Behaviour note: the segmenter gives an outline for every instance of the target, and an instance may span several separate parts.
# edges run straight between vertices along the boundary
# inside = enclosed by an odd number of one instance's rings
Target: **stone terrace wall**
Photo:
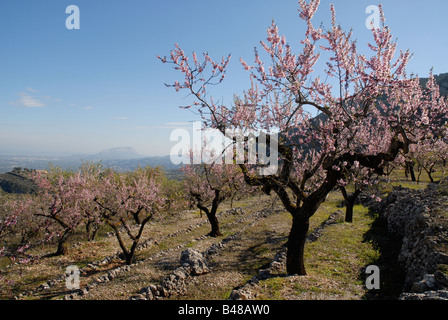
[[[383,218],[386,219],[389,233],[399,236],[402,240],[401,249],[397,260],[405,270],[405,281],[403,290],[408,292],[401,295],[399,299],[448,299],[448,280],[446,273],[448,262],[448,179],[439,185],[431,184],[426,189],[418,190],[412,190],[407,188],[397,187],[380,203],[369,201],[369,206]],[[445,273],[440,270],[444,269]]]

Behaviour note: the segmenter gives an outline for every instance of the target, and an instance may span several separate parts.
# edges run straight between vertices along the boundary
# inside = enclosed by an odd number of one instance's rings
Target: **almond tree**
[[[431,183],[435,182],[432,174],[436,172],[436,165],[441,165],[448,157],[448,146],[444,139],[433,139],[435,140],[424,141],[412,146],[409,156],[412,159],[417,163],[419,173],[417,178],[417,182],[421,181],[420,180],[420,176],[422,168],[426,172]]]
[[[27,199],[22,199],[18,200],[14,199],[4,199],[3,196],[0,200],[0,262],[4,257],[14,262],[25,263],[34,259],[35,258],[25,252],[31,246],[32,237],[35,232],[31,232],[35,229],[35,226],[31,226],[30,219],[31,217],[29,213],[33,203]]]
[[[102,173],[97,185],[90,186],[90,197],[97,204],[99,213],[102,221],[108,225],[114,232],[124,256],[127,265],[133,264],[135,252],[145,227],[150,220],[163,206],[165,199],[161,194],[159,178],[160,180],[161,171],[149,168],[143,169],[139,168],[133,172],[126,174],[118,174],[111,170]],[[130,241],[130,248],[128,244]]]
[[[95,193],[91,192],[101,183],[102,175],[105,170],[100,163],[89,162],[87,161],[82,163],[81,167],[79,169],[80,174],[83,178],[83,185],[79,191],[78,197],[80,213],[83,217],[86,233],[86,237],[87,241],[93,241],[102,223],[100,212],[98,205],[95,203],[94,198]]]
[[[170,85],[177,90],[186,90],[193,96],[193,103],[183,108],[194,108],[202,117],[204,127],[217,129],[225,135],[227,127],[264,133],[269,147],[278,149],[279,167],[275,174],[263,175],[251,173],[246,162],[239,165],[247,183],[254,186],[262,186],[277,193],[285,208],[292,215],[292,225],[287,246],[287,273],[305,275],[304,250],[309,221],[329,193],[345,175],[343,168],[350,170],[356,163],[361,167],[370,169],[376,174],[381,175],[386,164],[394,160],[400,152],[407,154],[411,145],[425,138],[425,133],[445,125],[447,106],[444,98],[434,96],[434,90],[422,91],[417,77],[409,77],[406,72],[406,66],[410,58],[409,51],[396,53],[397,46],[389,29],[385,24],[384,15],[380,7],[381,21],[380,27],[371,29],[373,40],[367,45],[371,53],[369,57],[358,52],[358,45],[351,32],[344,31],[336,21],[335,7],[331,6],[331,26],[315,28],[312,19],[319,6],[319,0],[299,0],[299,16],[305,24],[306,31],[298,49],[294,49],[280,33],[274,21],[267,31],[267,40],[261,43],[263,55],[256,48],[254,66],[241,59],[242,66],[250,73],[251,87],[242,94],[233,105],[222,105],[210,97],[209,87],[223,82],[230,56],[216,63],[208,54],[204,54],[202,61],[194,52],[191,60],[178,44],[168,57],[158,57],[162,62],[171,64],[184,75],[183,79]],[[317,63],[321,61],[321,57],[329,57],[322,62],[326,72],[319,76],[314,70]],[[275,131],[279,136],[278,140],[273,139]],[[263,61],[265,57],[270,62],[266,66]]]
[[[443,124],[443,120],[447,119],[448,115],[446,114],[440,117],[439,126],[433,127],[426,125],[425,128],[426,130],[423,135],[425,137],[420,139],[410,147],[410,151],[406,158],[407,158],[407,163],[417,163],[419,172],[417,183],[419,180],[422,168],[426,172],[431,182],[435,182],[432,175],[435,171],[436,164],[443,164],[448,158],[448,130]],[[437,110],[437,101],[441,100],[439,88],[431,71],[430,76],[425,86],[422,90],[422,94],[421,103],[427,105],[429,115],[423,112],[417,116],[421,117],[420,121],[425,124],[429,121],[430,114],[434,109]]]
[[[36,219],[43,219],[42,228],[48,241],[54,239],[58,242],[57,251],[51,255],[63,255],[67,253],[67,241],[74,233],[84,220],[81,214],[80,201],[82,199],[81,194],[84,185],[84,181],[80,172],[65,172],[60,168],[52,167],[48,174],[39,173],[35,175],[34,179],[38,186],[38,190],[37,194],[33,199],[33,213]]]
[[[232,198],[238,187],[243,181],[242,176],[237,167],[233,165],[211,163],[210,164],[203,163],[187,165],[181,167],[185,177],[183,183],[185,189],[190,198],[190,201],[196,205],[201,211],[205,212],[211,226],[211,232],[208,234],[213,237],[222,236],[219,227],[219,222],[216,216],[219,205],[227,199]]]
[[[369,168],[360,167],[359,162],[355,161],[348,171],[347,169],[346,176],[338,181],[338,186],[343,196],[346,208],[345,222],[353,223],[353,210],[356,200],[363,190],[364,190],[374,182],[371,179],[373,174],[373,170]],[[353,192],[351,193],[348,192],[347,187],[349,184],[353,186]],[[346,169],[343,166],[342,170]]]
[[[23,264],[37,259],[35,257],[27,253],[32,241],[29,231],[31,228],[27,225],[30,221],[29,210],[30,202],[25,199],[18,200],[0,196],[0,260],[1,264],[0,273],[0,296],[8,290],[14,285],[14,281],[11,280],[6,269],[2,268],[9,262]]]

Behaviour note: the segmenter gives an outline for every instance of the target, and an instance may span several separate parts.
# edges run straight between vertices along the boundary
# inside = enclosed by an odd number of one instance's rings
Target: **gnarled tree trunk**
[[[64,232],[58,242],[58,244],[57,251],[52,255],[55,256],[66,255],[68,251],[68,243],[67,241],[70,235],[72,234],[73,230],[71,229],[65,229]]]
[[[356,189],[354,193],[349,195],[344,187],[340,187],[340,189],[345,201],[346,209],[345,222],[352,223],[353,221],[353,208],[357,198],[361,192],[361,190],[357,189]]]
[[[220,198],[220,192],[219,190],[215,190],[215,196],[213,200],[211,209],[208,209],[202,202],[202,200],[199,194],[194,195],[196,199],[197,205],[198,208],[206,213],[208,219],[211,226],[211,232],[208,234],[213,237],[217,237],[222,235],[219,228],[219,222],[216,216],[217,211],[220,203],[224,200],[221,196]]]
[[[302,275],[306,275],[306,271],[304,263],[304,251],[307,235],[309,228],[309,218],[293,217],[292,225],[288,240],[287,247],[287,261],[286,263],[287,273],[291,275],[294,274]]]

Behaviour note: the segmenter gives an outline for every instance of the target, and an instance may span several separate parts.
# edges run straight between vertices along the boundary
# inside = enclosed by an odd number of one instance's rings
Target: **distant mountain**
[[[104,150],[99,153],[82,157],[82,160],[97,162],[101,161],[104,166],[109,167],[121,172],[132,171],[139,167],[144,167],[149,166],[154,167],[159,166],[167,170],[177,169],[180,166],[173,165],[169,156],[160,156],[148,157],[137,153],[135,149],[131,147],[119,147]]]
[[[120,147],[116,148],[112,148],[104,150],[99,153],[93,155],[89,155],[84,158],[84,160],[98,161],[113,160],[126,160],[143,158],[144,156],[137,153],[135,149],[131,147]]]
[[[147,157],[135,159],[116,159],[104,160],[101,162],[104,166],[109,167],[122,172],[130,171],[134,170],[139,167],[146,167],[148,166],[155,167],[159,166],[164,168],[166,170],[173,170],[181,167],[178,165],[174,165],[171,161],[170,156],[162,156],[158,157]]]
[[[0,172],[10,172],[16,167],[40,170],[48,170],[50,163],[63,169],[68,169],[77,170],[81,165],[83,161],[100,162],[106,167],[109,167],[121,172],[125,172],[134,170],[139,167],[144,167],[149,166],[154,167],[158,166],[163,167],[166,171],[179,169],[180,166],[172,164],[170,156],[162,156],[146,157],[137,153],[133,148],[128,147],[124,148],[114,148],[105,150],[93,155],[52,156],[39,156],[32,155],[28,156],[24,155],[0,155]]]
[[[447,96],[448,98],[448,73],[444,73],[442,74],[436,75],[434,76],[437,84],[439,85],[441,95]],[[421,78],[420,80],[420,84],[423,86],[425,86],[428,80],[428,78]]]

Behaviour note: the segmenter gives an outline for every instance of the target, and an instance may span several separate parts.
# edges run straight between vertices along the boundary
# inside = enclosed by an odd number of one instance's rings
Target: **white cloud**
[[[21,97],[18,101],[13,104],[15,104],[25,108],[29,108],[44,107],[45,105],[44,103],[38,100],[33,96],[28,93],[24,92],[20,92],[19,94]]]
[[[24,91],[17,93],[21,97],[17,101],[11,102],[11,104],[25,108],[34,108],[45,107],[48,103],[57,102],[61,102],[63,99],[53,97],[46,95],[39,95],[37,98],[35,94],[39,93],[39,91],[33,88],[28,87]]]
[[[82,107],[82,109],[87,110],[91,110],[96,109],[94,107],[90,106],[85,106],[87,107]]]
[[[115,120],[128,120],[129,118],[130,117],[126,117],[122,116],[123,117],[115,117]]]

